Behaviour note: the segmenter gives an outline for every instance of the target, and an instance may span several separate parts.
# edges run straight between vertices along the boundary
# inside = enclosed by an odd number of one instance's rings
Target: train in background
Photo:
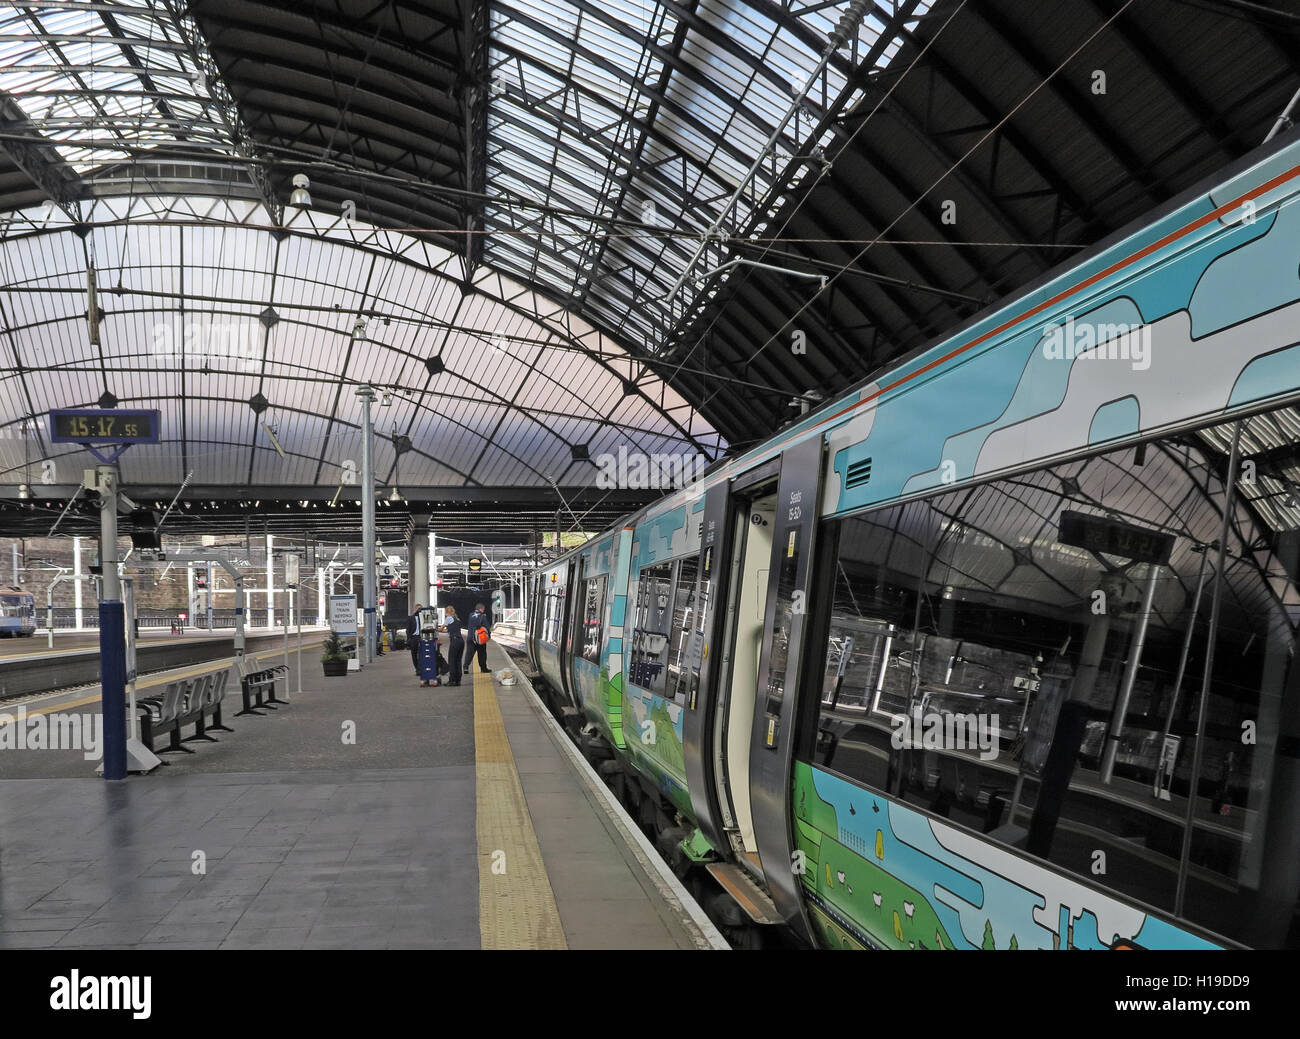
[[[36,613],[34,595],[12,588],[8,590],[0,590],[0,637],[34,636],[36,631]]]
[[[1295,656],[1300,588],[1300,137],[1279,138],[933,343],[531,575],[526,647],[543,695],[591,761],[734,943],[884,949],[1297,947],[1300,874],[1300,669]]]

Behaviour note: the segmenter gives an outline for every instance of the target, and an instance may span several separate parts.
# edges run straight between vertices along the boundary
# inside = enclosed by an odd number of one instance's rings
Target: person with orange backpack
[[[465,645],[464,670],[467,675],[470,671],[473,659],[477,655],[480,671],[485,674],[489,672],[486,660],[487,645],[490,637],[491,624],[484,604],[480,602],[470,614],[466,624],[467,635]]]

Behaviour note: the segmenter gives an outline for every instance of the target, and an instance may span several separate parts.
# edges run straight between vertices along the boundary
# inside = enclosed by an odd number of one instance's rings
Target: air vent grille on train
[[[869,482],[872,466],[872,458],[868,457],[849,465],[846,474],[845,488],[853,488],[864,485]]]

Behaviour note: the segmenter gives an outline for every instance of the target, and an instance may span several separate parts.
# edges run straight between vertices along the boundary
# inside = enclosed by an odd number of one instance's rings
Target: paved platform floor
[[[411,675],[410,656],[396,652],[341,680],[321,678],[312,653],[301,693],[278,711],[226,720],[236,732],[220,734],[220,743],[191,743],[194,755],[167,755],[168,767],[115,784],[93,777],[93,766],[76,751],[0,751],[0,942],[5,947],[528,948],[690,948],[707,944],[707,936],[665,888],[571,759],[526,685],[503,686],[484,676],[455,688],[422,688]],[[504,651],[493,645],[491,663],[508,666]]]

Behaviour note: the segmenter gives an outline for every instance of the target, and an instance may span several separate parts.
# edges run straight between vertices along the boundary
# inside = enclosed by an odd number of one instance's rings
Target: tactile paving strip
[[[482,949],[567,949],[559,914],[513,759],[491,674],[474,674],[474,711],[477,830],[479,873],[480,934]]]

